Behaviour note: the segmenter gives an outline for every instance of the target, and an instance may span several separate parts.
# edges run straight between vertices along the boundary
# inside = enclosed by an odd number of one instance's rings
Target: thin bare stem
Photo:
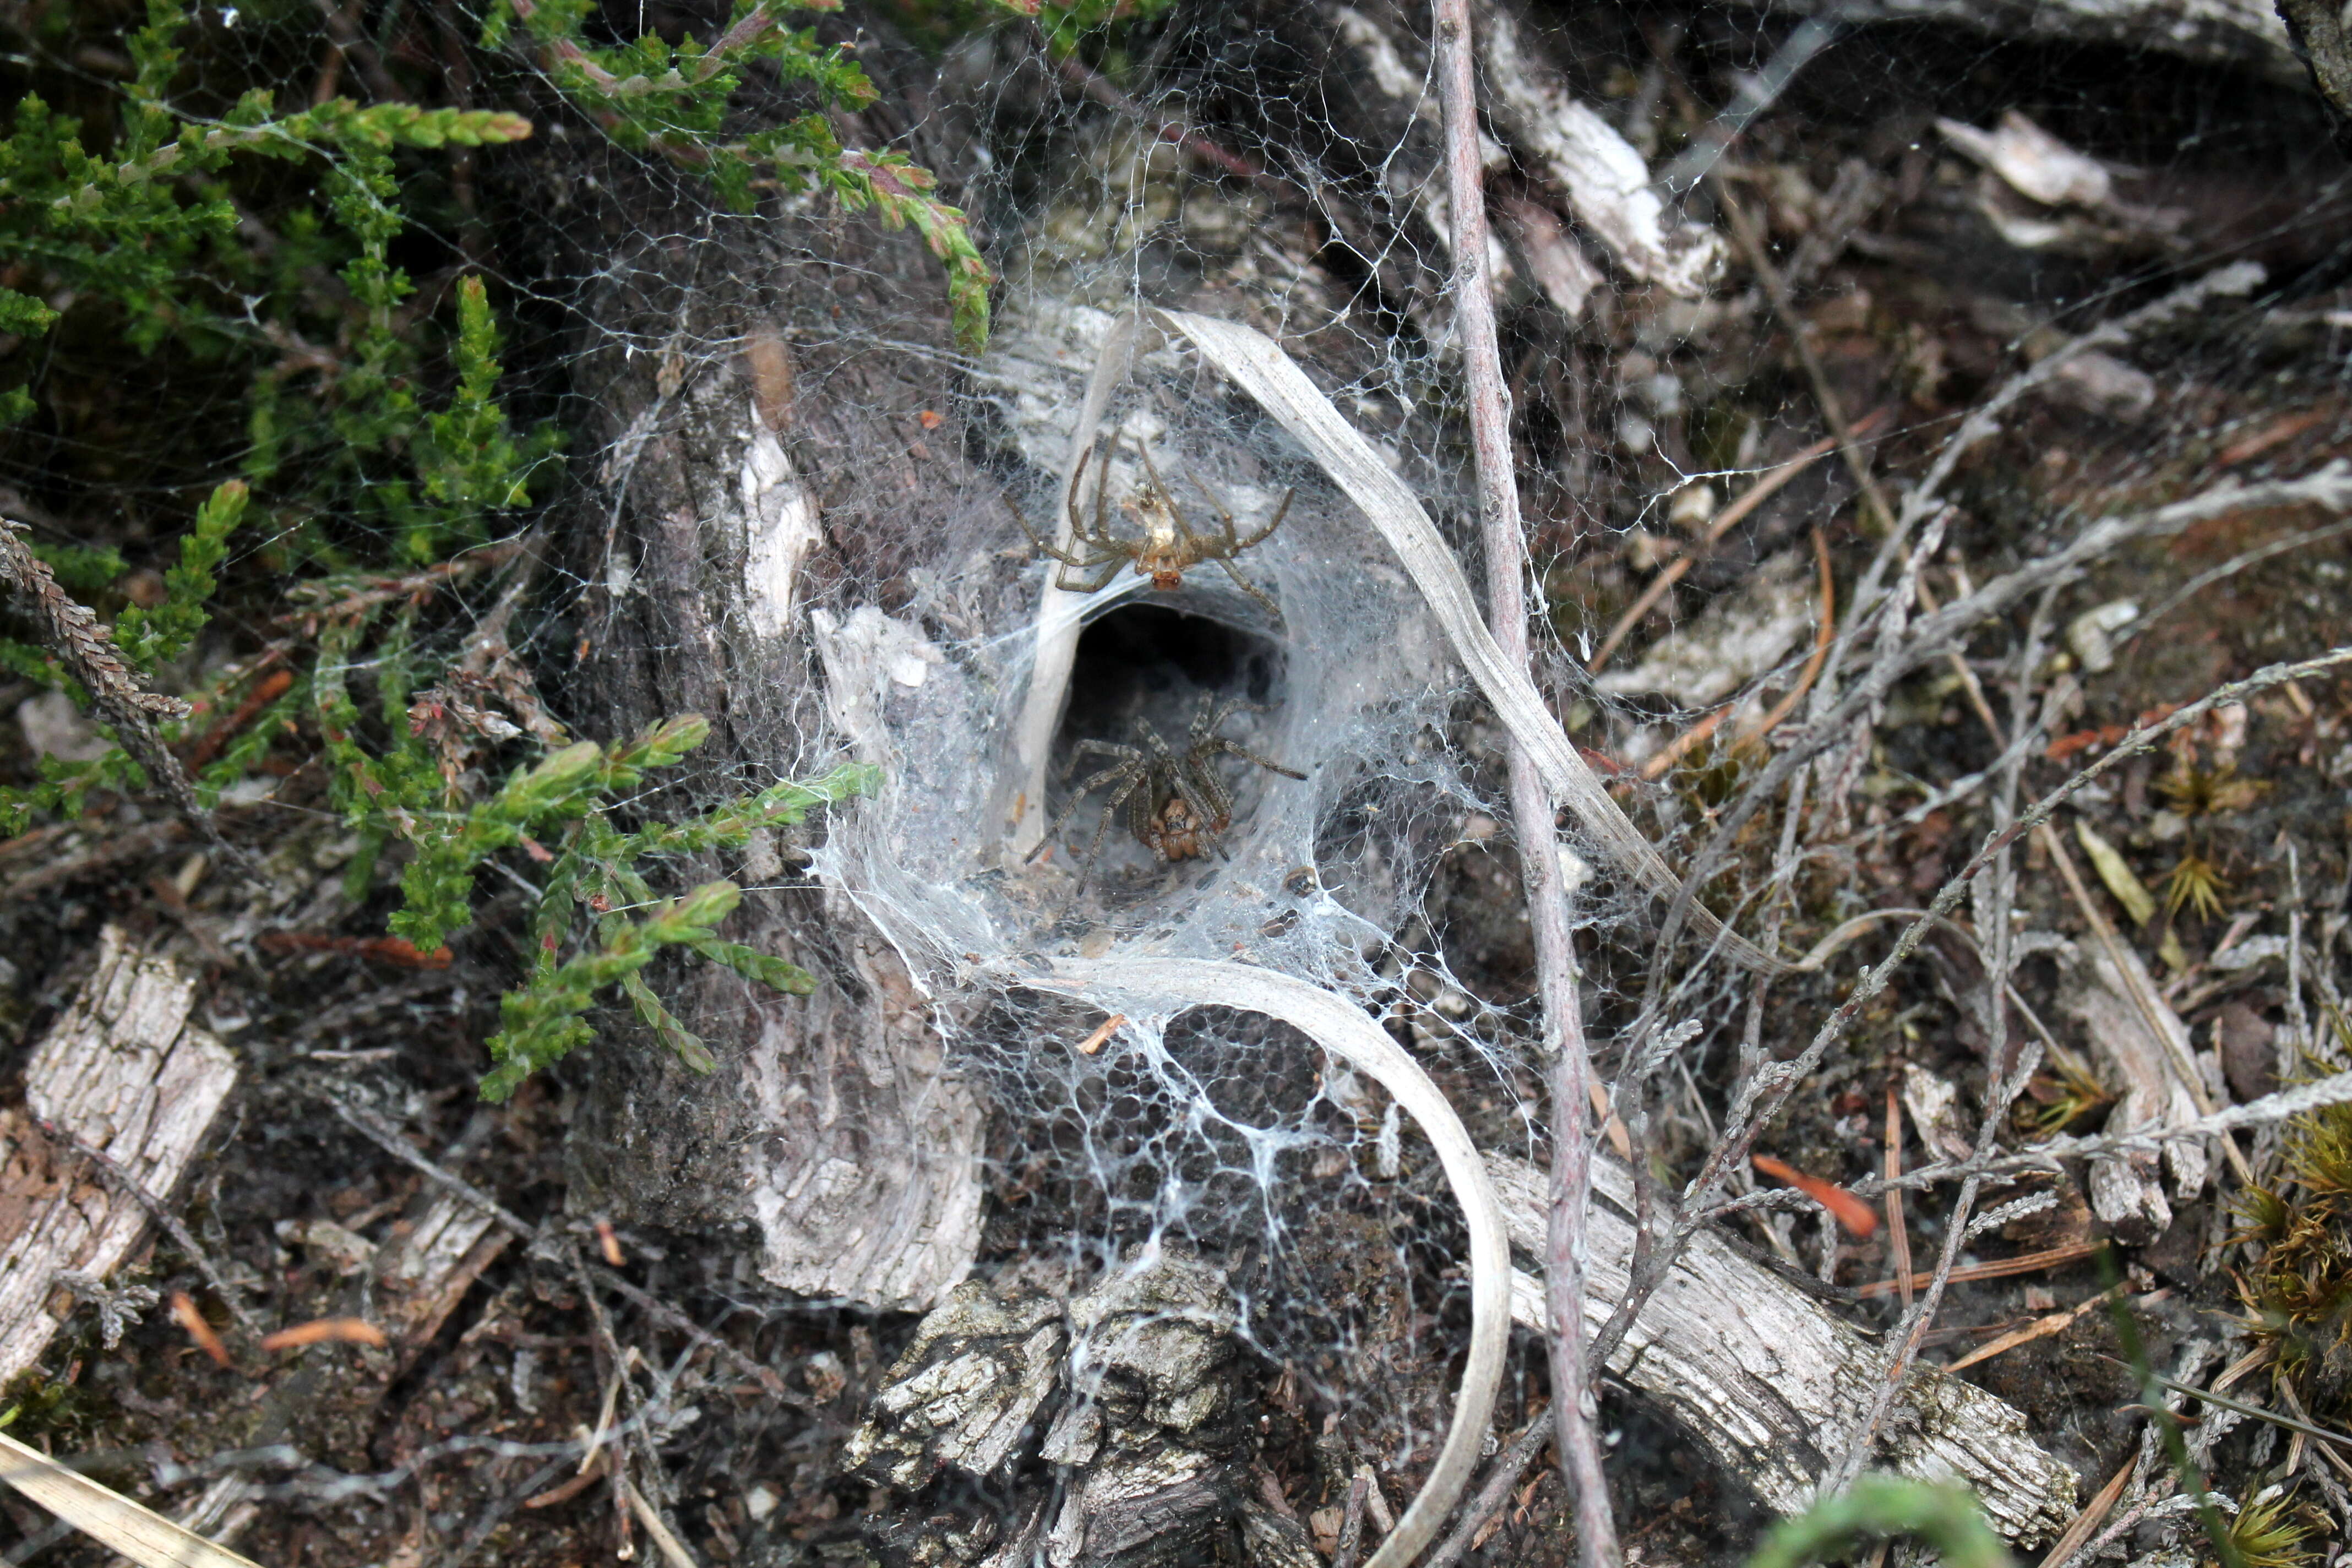
[[[1599,1409],[1588,1372],[1583,1330],[1585,1223],[1591,1180],[1588,1106],[1592,1077],[1587,1051],[1550,795],[1526,745],[1514,742],[1509,755],[1510,793],[1549,1047],[1552,1142],[1550,1212],[1547,1262],[1548,1298],[1554,1331],[1549,1345],[1558,1447],[1574,1509],[1579,1560],[1583,1568],[1612,1568],[1622,1560],[1595,1430]],[[1437,83],[1444,131],[1448,200],[1455,268],[1455,303],[1468,395],[1488,584],[1490,628],[1506,658],[1523,671],[1529,662],[1523,577],[1525,551],[1493,295],[1468,0],[1439,0],[1434,11]]]
[[[1492,1463],[1486,1479],[1457,1521],[1454,1530],[1426,1561],[1422,1568],[1449,1568],[1465,1555],[1507,1503],[1526,1471],[1550,1441],[1555,1426],[1548,1412],[1538,1414]]]
[[[1638,1255],[1626,1295],[1595,1340],[1595,1354],[1605,1357],[1621,1341],[1632,1320],[1699,1224],[1741,1208],[1770,1206],[1774,1200],[1759,1194],[1719,1205],[1714,1198],[1724,1172],[1746,1159],[1755,1138],[1798,1084],[1811,1077],[1829,1047],[1909,958],[1929,928],[1950,914],[1971,882],[2009,847],[2045,821],[2072,795],[2103,774],[2225,702],[2240,700],[2256,691],[2352,662],[2352,645],[2307,660],[2267,667],[2242,680],[2226,684],[2155,724],[2139,728],[1995,833],[1901,933],[1891,953],[1866,972],[1796,1058],[1786,1063],[1762,1063],[1749,1079],[1726,1125],[1727,1129],[1685,1191],[1670,1228],[1647,1258]],[[2038,1146],[2034,1155],[1996,1156],[1988,1137],[1968,1162],[1935,1163],[1906,1173],[1899,1182],[1906,1189],[2012,1168],[2044,1166],[2056,1155],[2084,1152],[2088,1141],[2057,1138]],[[2239,1123],[2229,1110],[2179,1129],[2140,1128],[2113,1142],[2151,1147],[2170,1136],[2204,1135]],[[1880,1180],[1854,1183],[1858,1195],[1874,1195],[1886,1189]]]

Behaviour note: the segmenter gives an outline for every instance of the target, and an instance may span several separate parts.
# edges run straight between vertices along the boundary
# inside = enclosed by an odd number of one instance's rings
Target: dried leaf
[[[2079,843],[2092,860],[2102,882],[2137,924],[2145,927],[2153,917],[2157,908],[2155,897],[2127,864],[2120,853],[2086,822],[2077,818],[2074,827]]]

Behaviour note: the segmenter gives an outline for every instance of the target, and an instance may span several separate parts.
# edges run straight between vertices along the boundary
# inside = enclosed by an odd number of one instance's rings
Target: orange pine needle
[[[188,1294],[183,1291],[174,1291],[171,1299],[171,1314],[198,1346],[220,1367],[226,1368],[233,1364],[228,1349]]]
[[[594,1225],[603,1256],[609,1265],[616,1268],[625,1266],[625,1257],[616,1233],[609,1219],[598,1218]]]
[[[1830,1212],[1848,1233],[1861,1239],[1874,1235],[1879,1224],[1878,1215],[1862,1200],[1835,1184],[1806,1174],[1770,1155],[1751,1155],[1751,1163],[1762,1173],[1793,1184]]]
[[[259,1342],[261,1350],[271,1352],[291,1349],[326,1342],[350,1342],[382,1347],[389,1342],[382,1331],[365,1320],[354,1317],[337,1317],[305,1321],[268,1334]]]
[[[1076,1047],[1079,1053],[1089,1056],[1097,1053],[1116,1032],[1129,1021],[1125,1014],[1114,1014]]]

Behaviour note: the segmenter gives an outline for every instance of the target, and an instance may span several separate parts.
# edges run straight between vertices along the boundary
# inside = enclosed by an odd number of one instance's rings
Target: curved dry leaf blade
[[[1456,1111],[1424,1070],[1351,1000],[1278,972],[1226,962],[1121,957],[1101,960],[1054,958],[1052,976],[1023,976],[1024,984],[1068,992],[1131,1016],[1168,1016],[1199,1005],[1227,1006],[1278,1018],[1309,1036],[1322,1047],[1381,1085],[1429,1138],[1466,1218],[1471,1285],[1472,1338],[1450,1430],[1419,1494],[1364,1568],[1405,1568],[1433,1538],[1466,1487],[1481,1455],[1501,1380],[1510,1331],[1510,1265],[1505,1220],[1484,1162]]]
[[[1390,545],[1422,593],[1456,653],[1515,740],[1528,748],[1556,803],[1575,816],[1621,868],[1664,898],[1675,898],[1682,881],[1612,798],[1566,735],[1525,673],[1507,660],[1484,625],[1475,595],[1435,527],[1411,490],[1276,342],[1246,326],[1186,312],[1153,311],[1154,318],[1190,340],[1215,367],[1247,392],[1296,437]],[[1694,901],[1690,917],[1743,965],[1775,973],[1786,968]]]

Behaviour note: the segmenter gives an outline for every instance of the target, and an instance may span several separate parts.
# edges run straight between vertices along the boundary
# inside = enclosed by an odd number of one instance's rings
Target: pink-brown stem
[[[1592,1079],[1583,1032],[1551,801],[1530,754],[1516,742],[1509,754],[1509,785],[1551,1058],[1552,1187],[1547,1263],[1548,1300],[1554,1329],[1549,1347],[1559,1452],[1573,1506],[1581,1568],[1614,1568],[1621,1557],[1595,1430],[1598,1412],[1586,1363],[1581,1265],[1591,1156],[1587,1108]],[[1469,0],[1438,0],[1434,12],[1437,83],[1444,121],[1458,324],[1470,412],[1489,593],[1489,627],[1504,652],[1524,668],[1529,657],[1523,582],[1524,543],[1488,257],[1489,242],[1477,127]]]

